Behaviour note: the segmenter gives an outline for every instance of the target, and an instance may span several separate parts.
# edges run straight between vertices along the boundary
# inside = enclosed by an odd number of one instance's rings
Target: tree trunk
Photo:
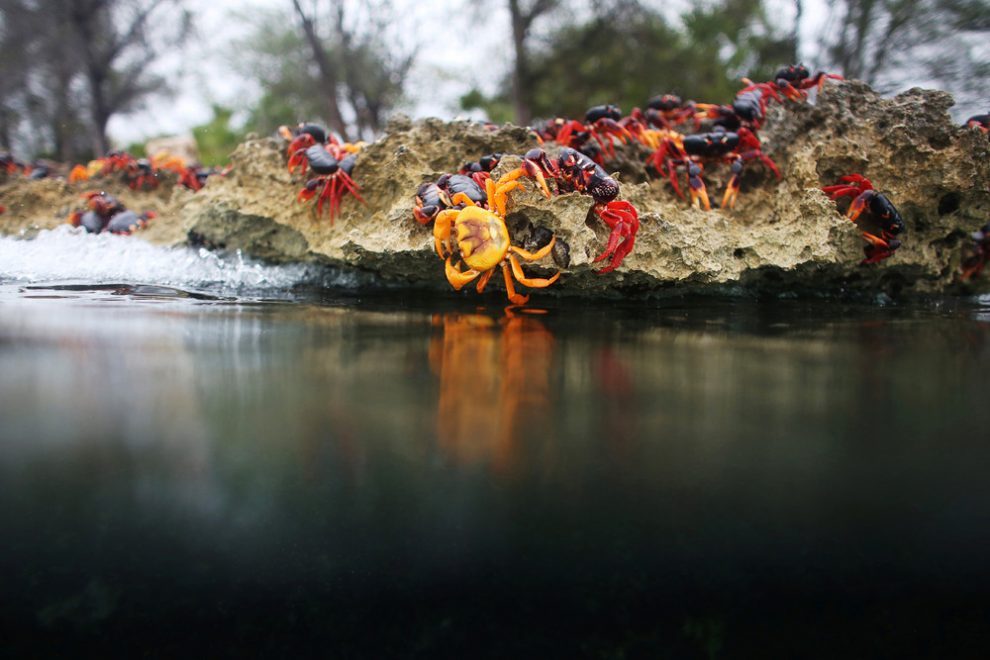
[[[346,126],[341,113],[337,99],[338,82],[336,74],[319,39],[312,21],[305,13],[297,0],[293,0],[293,5],[302,25],[304,33],[313,53],[313,57],[319,70],[328,110],[328,115],[327,119],[330,126],[344,140],[348,140]]]
[[[528,30],[527,17],[522,14],[518,0],[509,0],[514,51],[514,65],[512,79],[512,98],[516,124],[523,126],[528,126],[532,120],[529,100],[528,77],[528,55],[526,49],[526,39]]]

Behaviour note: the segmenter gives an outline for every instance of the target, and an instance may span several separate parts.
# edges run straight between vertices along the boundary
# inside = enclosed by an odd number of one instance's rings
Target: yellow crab
[[[497,181],[486,179],[487,209],[478,206],[464,195],[458,195],[454,202],[466,204],[463,209],[445,209],[437,215],[434,226],[435,249],[439,257],[445,260],[445,271],[448,280],[455,290],[459,290],[480,276],[476,291],[482,292],[498,266],[502,269],[508,298],[512,303],[522,305],[528,301],[529,296],[516,293],[512,278],[529,288],[545,288],[559,279],[559,271],[548,279],[526,277],[517,256],[527,261],[536,261],[548,255],[554,246],[555,237],[544,247],[533,253],[512,245],[505,222],[507,193],[521,185],[517,179],[525,173],[520,169],[506,174]]]

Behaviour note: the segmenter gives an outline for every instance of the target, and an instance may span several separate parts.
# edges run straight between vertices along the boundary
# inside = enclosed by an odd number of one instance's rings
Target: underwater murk
[[[24,242],[0,237],[0,502],[3,650],[10,657],[148,656],[493,657],[973,657],[988,645],[990,407],[990,301],[981,298],[851,303],[741,299],[587,302],[547,299],[505,308],[502,298],[365,290],[343,275],[267,265],[205,251],[158,248],[115,235],[87,235],[65,228]]]

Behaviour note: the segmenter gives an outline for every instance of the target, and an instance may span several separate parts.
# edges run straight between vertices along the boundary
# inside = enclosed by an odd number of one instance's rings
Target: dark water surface
[[[479,309],[472,300],[313,294],[280,301],[222,299],[158,287],[0,285],[0,607],[3,655],[199,657],[591,657],[624,658],[988,657],[990,635],[990,306],[954,301],[873,306],[794,302],[553,303],[542,310]]]

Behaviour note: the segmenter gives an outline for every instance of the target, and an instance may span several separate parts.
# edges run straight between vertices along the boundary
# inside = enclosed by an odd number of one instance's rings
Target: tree
[[[110,150],[105,128],[113,115],[134,109],[149,96],[165,90],[169,84],[167,80],[150,72],[149,67],[166,47],[175,47],[184,41],[191,25],[188,13],[182,12],[178,21],[174,21],[168,34],[163,34],[170,24],[163,20],[156,22],[154,39],[149,30],[149,23],[167,8],[179,9],[179,0],[69,0],[64,8],[73,47],[81,60],[88,98],[89,126],[93,150],[100,155]]]
[[[582,116],[590,105],[615,102],[626,111],[645,102],[656,93],[675,93],[698,100],[725,102],[740,88],[738,78],[744,74],[767,78],[780,64],[793,61],[796,44],[791,33],[781,36],[768,19],[759,0],[733,0],[696,6],[682,16],[682,27],[671,26],[659,11],[634,0],[615,0],[599,4],[589,20],[559,27],[547,37],[544,47],[529,56],[527,78],[531,87],[530,107],[537,116]],[[460,99],[464,108],[482,107],[493,119],[502,120],[512,94],[512,81],[505,80],[495,98],[486,98],[475,89]]]
[[[334,131],[346,139],[352,134],[361,137],[369,137],[383,128],[386,115],[399,100],[414,59],[415,45],[395,33],[395,24],[386,17],[397,14],[390,0],[364,3],[360,6],[340,0],[314,1],[312,10],[306,11],[299,0],[292,0],[294,13],[310,55],[305,67],[309,69],[310,93],[318,93],[324,101],[323,111],[319,113]]]
[[[827,44],[825,55],[845,77],[862,79],[885,91],[893,90],[909,79],[927,79],[960,93],[985,90],[990,79],[990,59],[986,54],[986,35],[990,30],[990,3],[986,0],[841,0],[833,4],[830,23],[839,27],[831,34],[825,29],[822,41]]]
[[[190,27],[187,14],[166,11],[181,8],[181,0],[35,0],[31,2],[11,0],[5,3],[0,41],[0,80],[5,91],[0,106],[0,138],[7,144],[18,142],[29,153],[48,153],[68,162],[104,154],[109,148],[105,127],[112,116],[135,109],[152,95],[168,87],[165,80],[151,73],[149,67],[166,49],[180,46]]]
[[[509,0],[508,5],[513,41],[514,63],[511,81],[512,99],[516,124],[527,126],[532,119],[531,108],[531,100],[535,86],[531,73],[528,43],[534,21],[553,10],[560,4],[559,0],[534,0],[527,4],[522,0]]]

